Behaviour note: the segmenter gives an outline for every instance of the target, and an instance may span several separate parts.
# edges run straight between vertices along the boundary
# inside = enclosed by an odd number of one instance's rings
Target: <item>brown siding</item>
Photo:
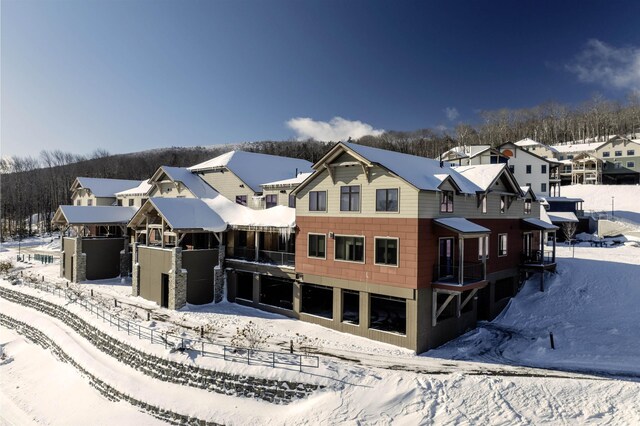
[[[120,275],[120,253],[124,248],[125,238],[108,238],[90,239],[84,238],[82,241],[82,250],[86,255],[86,278],[89,280],[96,280],[116,277]]]
[[[152,248],[141,246],[138,249],[138,262],[140,266],[139,280],[140,282],[140,296],[148,300],[161,304],[161,285],[162,281],[161,277],[162,273],[168,273],[171,268],[171,250],[165,249]]]

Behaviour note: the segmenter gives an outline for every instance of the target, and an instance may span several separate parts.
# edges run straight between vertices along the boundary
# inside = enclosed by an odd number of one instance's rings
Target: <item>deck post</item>
[[[460,236],[459,239],[459,283],[461,286],[464,282],[464,265],[463,267],[464,259],[464,238]]]

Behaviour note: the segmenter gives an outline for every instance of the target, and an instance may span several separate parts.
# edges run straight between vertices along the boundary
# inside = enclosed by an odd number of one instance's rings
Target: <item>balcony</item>
[[[529,253],[522,253],[521,257],[522,259],[522,264],[527,265],[551,265],[556,263],[554,251],[548,250],[533,250]]]
[[[234,247],[233,252],[229,257],[232,259],[237,259],[279,266],[295,266],[295,253],[263,250],[258,250],[257,257],[255,248],[243,247]]]
[[[466,287],[473,286],[477,284],[483,284],[486,280],[485,269],[482,262],[464,262],[461,266],[459,265],[436,264],[434,268],[433,283],[438,286],[443,285],[447,287],[453,286]]]

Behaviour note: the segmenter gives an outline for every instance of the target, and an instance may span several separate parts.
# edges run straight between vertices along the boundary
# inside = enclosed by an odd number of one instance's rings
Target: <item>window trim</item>
[[[400,263],[400,256],[399,237],[385,236],[374,236],[374,265],[386,267],[391,267],[398,268]],[[378,240],[396,240],[396,264],[392,264],[378,263],[376,260],[376,254],[377,248],[376,244]]]
[[[362,211],[362,185],[358,184],[354,185],[343,185],[339,186],[339,213],[354,213]],[[342,188],[346,187],[358,187],[358,210],[342,210]],[[351,208],[351,199],[349,202]],[[348,193],[351,195],[351,192]]]
[[[498,257],[506,257],[508,254],[508,233],[499,233],[498,236]],[[504,254],[500,254],[501,252],[501,248],[502,236],[505,236],[505,241]]]
[[[361,264],[366,264],[366,237],[363,235],[336,234],[334,235],[334,255],[333,260],[337,262],[341,262]],[[336,238],[339,237],[346,237],[363,238],[363,260],[361,261],[350,260],[340,259],[336,258],[336,253],[337,247]]]
[[[241,205],[248,207],[248,202],[249,200],[247,195],[246,194],[242,194],[240,195],[236,195],[235,198],[235,203]],[[238,199],[243,197],[246,199],[245,204],[242,204],[238,202]]]
[[[454,213],[455,211],[455,206],[454,202],[455,192],[454,190],[442,190],[440,191],[439,212],[442,213]],[[451,194],[451,209],[449,212],[448,207],[449,203],[444,204],[443,202],[443,198],[446,194]],[[443,205],[447,206],[443,212]]]
[[[541,164],[541,174],[547,174],[548,172],[547,168],[547,164]]]
[[[279,200],[279,194],[265,194],[265,209],[266,209],[278,206]],[[268,198],[272,198],[275,197],[275,204],[273,205],[274,206],[268,207],[268,202],[269,204]]]
[[[626,164],[626,168],[635,168],[635,161],[627,161]]]
[[[480,241],[486,241],[487,246],[485,251],[487,261],[490,257],[490,246],[489,242],[490,238],[490,234],[487,234],[480,239],[478,239],[479,243],[478,250],[478,260],[482,260],[482,255],[480,251],[481,245],[480,246]]]
[[[481,204],[481,214],[487,214],[488,212],[488,194],[485,194],[482,199]]]
[[[388,188],[377,188],[375,189],[376,193],[375,200],[374,199],[375,205],[375,212],[384,214],[393,213],[397,214],[400,213],[400,188],[398,187],[392,187]],[[397,210],[393,211],[394,210],[378,210],[377,195],[377,191],[379,190],[386,190],[384,191],[392,190],[396,190],[397,192]]]
[[[307,258],[312,259],[317,259],[326,260],[327,256],[327,234],[320,233],[308,232],[307,235],[307,243],[306,252]],[[309,256],[309,251],[310,237],[311,235],[324,236],[325,238],[325,248],[324,253],[325,253],[324,257],[316,256]]]
[[[626,155],[629,156],[635,156],[635,150],[633,149],[629,149],[626,151]]]
[[[328,191],[326,190],[320,190],[318,191],[309,191],[308,196],[309,200],[308,207],[308,211],[311,212],[327,212],[328,210]],[[311,194],[313,193],[324,193],[325,195],[325,206],[324,210],[312,210],[311,207]],[[317,199],[316,202],[317,204]]]
[[[622,152],[624,151],[621,150],[619,151],[614,151],[614,157],[620,157],[622,156]]]
[[[602,157],[605,158],[611,157],[610,156],[610,152],[608,151],[603,151],[602,153]]]
[[[361,290],[354,290],[350,289],[340,288],[340,294],[341,298],[340,307],[340,323],[345,324],[356,327],[360,327],[361,323],[360,318],[360,309],[359,309],[361,298]],[[358,296],[358,323],[356,324],[344,320],[344,303],[345,297],[344,299],[345,292],[352,293],[356,293]]]
[[[525,174],[531,174],[532,172],[532,166],[531,164],[527,164],[525,167]]]

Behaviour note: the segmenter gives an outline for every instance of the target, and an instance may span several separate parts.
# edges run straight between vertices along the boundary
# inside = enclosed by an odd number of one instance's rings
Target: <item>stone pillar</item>
[[[140,296],[140,282],[139,284],[140,267],[138,259],[138,244],[136,241],[133,245],[132,260],[132,296]]]
[[[74,267],[72,273],[72,282],[78,283],[86,280],[86,254],[82,252],[82,236],[75,237],[75,251],[73,255],[74,261]]]
[[[217,303],[227,300],[227,292],[225,276],[224,270],[225,252],[225,245],[220,244],[218,248],[218,265],[214,269],[214,302]]]
[[[127,277],[131,270],[131,265],[132,261],[131,254],[129,251],[129,243],[126,237],[124,239],[123,249],[120,253],[120,277]]]
[[[176,247],[171,250],[171,263],[172,267],[169,273],[169,294],[168,307],[175,310],[179,309],[186,305],[187,301],[187,271],[182,268],[182,250],[180,247]]]

